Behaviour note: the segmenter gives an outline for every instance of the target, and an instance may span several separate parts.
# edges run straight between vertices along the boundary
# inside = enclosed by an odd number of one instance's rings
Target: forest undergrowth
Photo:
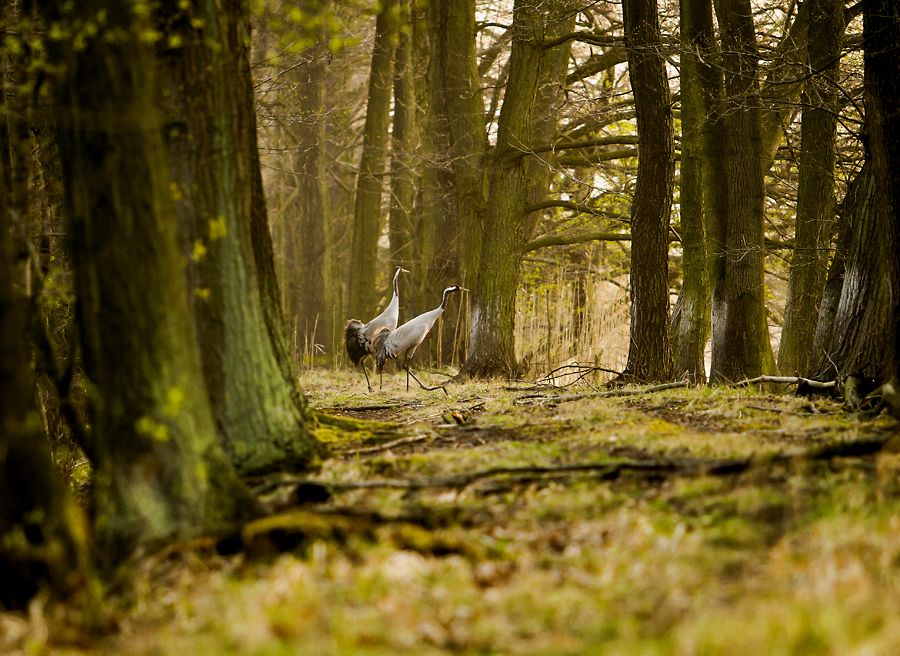
[[[384,388],[368,395],[360,373],[313,371],[302,380],[333,456],[318,471],[258,478],[249,482],[273,514],[245,526],[238,538],[200,540],[148,556],[107,592],[107,601],[86,630],[80,610],[35,601],[27,614],[0,614],[0,653],[133,654],[606,654],[900,654],[900,457],[895,419],[860,420],[834,400],[747,388],[682,388],[612,397],[580,396],[574,390],[499,382],[447,386],[447,392],[406,391],[403,374],[387,375]],[[438,372],[421,373],[436,383]]]

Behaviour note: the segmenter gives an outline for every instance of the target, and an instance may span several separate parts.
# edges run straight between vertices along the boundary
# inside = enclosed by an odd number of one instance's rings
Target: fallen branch
[[[636,395],[689,386],[689,381],[677,381],[644,388],[626,388],[589,393],[572,395],[549,396],[533,394],[520,397],[516,400],[527,399],[543,399],[558,403],[580,400],[588,398],[605,398]]]
[[[755,378],[744,380],[734,384],[735,387],[744,387],[753,384],[765,383],[784,384],[805,384],[812,388],[823,389],[831,389],[836,387],[835,381],[824,382],[800,377],[780,376],[760,376]]]

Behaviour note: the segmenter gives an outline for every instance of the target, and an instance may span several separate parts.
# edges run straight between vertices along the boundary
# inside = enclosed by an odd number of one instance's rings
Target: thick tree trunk
[[[484,157],[487,144],[481,82],[477,66],[474,0],[464,0],[459,2],[435,2],[428,5],[427,20],[431,51],[427,120],[432,159],[425,174],[423,205],[420,225],[425,255],[429,259],[419,297],[423,311],[434,307],[444,289],[453,283],[470,287],[481,251],[486,202]],[[455,359],[465,359],[464,335],[466,331],[465,298],[458,304],[452,303],[433,330],[432,361],[448,363]]]
[[[884,243],[884,264],[888,288],[887,337],[880,358],[880,379],[900,381],[900,283],[900,50],[900,5],[889,0],[867,0],[863,3],[864,21],[864,49],[866,117],[875,183],[875,203],[881,224],[879,230]]]
[[[682,147],[680,171],[681,175],[681,222],[684,278],[681,293],[681,311],[674,335],[676,354],[675,375],[679,378],[686,377],[694,383],[705,383],[706,377],[704,350],[710,331],[710,285],[703,181],[704,151],[703,126],[708,121],[711,108],[710,96],[704,88],[703,75],[710,75],[710,63],[704,61],[700,53],[708,53],[712,50],[713,34],[712,9],[710,0],[681,0],[681,105]]]
[[[393,14],[397,0],[384,0],[380,5],[376,21],[376,31],[371,63],[362,152],[356,190],[348,282],[348,310],[350,315],[366,321],[376,314],[379,287],[376,283],[378,242],[381,235],[382,220],[383,175],[387,165],[392,80],[393,42],[396,32],[396,18]]]
[[[490,188],[482,237],[482,249],[469,301],[469,356],[460,373],[461,377],[517,376],[519,367],[516,359],[514,339],[516,291],[519,283],[522,253],[525,242],[525,205],[532,181],[528,179],[529,163],[522,153],[523,144],[534,144],[536,96],[548,54],[538,45],[562,24],[551,19],[555,8],[549,3],[538,5],[522,0],[515,3],[509,73],[497,130],[497,144],[489,161]]]
[[[843,3],[833,0],[814,0],[810,11],[809,40],[809,70],[812,75],[807,81],[802,100],[801,141],[797,218],[784,323],[778,357],[779,370],[786,375],[809,375],[818,308],[822,297],[827,263],[827,253],[834,203],[834,180],[838,57],[840,50],[840,37],[843,30]]]
[[[623,5],[626,47],[628,51],[629,74],[635,99],[637,127],[640,138],[637,178],[632,206],[631,315],[630,347],[625,375],[639,381],[661,381],[671,379],[673,366],[668,327],[668,233],[674,178],[674,148],[673,119],[661,45],[656,0],[624,0]]]
[[[876,184],[873,166],[866,164],[851,188],[859,196],[848,218],[851,232],[846,256],[840,295],[831,333],[812,371],[812,377],[818,380],[842,379],[849,374],[881,379],[887,374],[886,344],[894,338],[889,329],[890,314],[888,281],[884,274],[886,240],[881,228],[875,196]]]
[[[185,285],[184,258],[178,246],[173,193],[162,135],[178,126],[167,126],[157,107],[155,74],[158,66],[153,48],[141,37],[156,27],[149,19],[127,12],[109,12],[109,26],[77,48],[65,43],[55,61],[62,67],[57,116],[72,244],[72,255],[86,371],[92,390],[97,538],[103,561],[120,561],[142,546],[151,548],[170,541],[189,538],[250,514],[255,504],[237,477],[220,446],[205,385]],[[74,12],[66,14],[65,25],[76,30],[80,20],[92,21],[108,4],[96,0],[78,3]],[[51,19],[60,20],[57,1],[43,3]]]
[[[164,100],[168,121],[181,127],[165,134],[172,177],[180,192],[176,206],[185,251],[190,254],[189,272],[194,320],[201,343],[204,372],[217,425],[236,470],[245,474],[306,466],[322,452],[306,427],[307,411],[296,381],[285,339],[285,327],[275,275],[259,166],[248,57],[249,19],[238,1],[223,7],[211,1],[199,0],[185,12],[169,4],[165,22],[182,37],[180,46],[162,51]]]
[[[763,374],[769,349],[765,309],[765,291],[763,269],[764,184],[761,163],[761,144],[758,81],[758,59],[752,12],[749,0],[716,0],[716,7],[720,26],[725,74],[727,145],[727,165],[726,174],[728,195],[725,257],[724,324],[719,331],[714,324],[712,349],[713,353],[711,376],[712,382],[729,382]]]

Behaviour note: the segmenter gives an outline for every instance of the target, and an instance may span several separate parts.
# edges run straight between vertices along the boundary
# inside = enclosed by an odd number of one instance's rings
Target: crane
[[[345,344],[348,355],[353,365],[358,365],[365,357],[374,353],[373,340],[375,333],[381,329],[394,330],[397,326],[399,315],[399,285],[398,280],[400,273],[410,273],[400,266],[395,266],[393,273],[393,295],[388,305],[382,313],[365,324],[355,319],[349,320],[345,328]],[[372,389],[364,362],[362,366],[366,378],[368,389],[371,393]]]
[[[450,294],[468,290],[457,285],[452,285],[444,290],[441,305],[437,308],[419,315],[394,330],[383,328],[376,331],[373,342],[376,363],[381,377],[385,361],[389,358],[396,359],[400,353],[406,353],[403,367],[407,374],[407,392],[409,388],[409,376],[413,377],[423,390],[436,389],[425,387],[410,370],[409,363],[417,348],[423,341],[438,318],[443,312]]]

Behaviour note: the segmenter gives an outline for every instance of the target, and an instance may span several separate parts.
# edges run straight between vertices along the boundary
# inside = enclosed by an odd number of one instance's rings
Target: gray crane
[[[389,358],[396,359],[400,353],[406,353],[403,366],[407,374],[407,392],[409,388],[409,376],[413,377],[422,389],[430,390],[435,388],[425,387],[410,370],[409,364],[417,348],[423,341],[438,318],[444,311],[448,298],[451,293],[469,290],[454,284],[444,290],[441,305],[437,308],[419,315],[394,330],[382,328],[376,332],[373,341],[376,363],[381,377],[385,361]]]
[[[393,274],[393,295],[388,305],[382,313],[365,324],[355,319],[349,320],[345,328],[345,344],[348,355],[353,365],[358,365],[369,355],[374,353],[373,343],[374,335],[381,329],[394,330],[397,326],[399,315],[399,287],[398,280],[400,273],[410,273],[405,269],[396,265]],[[363,362],[362,367],[366,378],[368,389],[371,393],[372,388],[367,375],[365,364]]]

